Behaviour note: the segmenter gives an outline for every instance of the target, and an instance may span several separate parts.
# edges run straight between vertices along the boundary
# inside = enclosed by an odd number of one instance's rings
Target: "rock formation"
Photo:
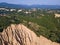
[[[60,45],[60,44],[53,42],[42,36],[38,37],[35,33],[22,24],[17,24],[19,25],[14,24],[11,24],[11,25],[6,28],[8,29],[3,29],[5,30],[1,33],[0,34],[0,45]]]

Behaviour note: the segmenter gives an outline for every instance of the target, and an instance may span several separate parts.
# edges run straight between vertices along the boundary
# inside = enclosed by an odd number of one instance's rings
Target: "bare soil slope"
[[[42,36],[38,37],[35,33],[22,24],[17,24],[19,25],[14,24],[11,24],[11,25],[6,28],[8,29],[3,29],[5,30],[1,33],[0,34],[0,45],[60,45],[60,44],[53,42]]]

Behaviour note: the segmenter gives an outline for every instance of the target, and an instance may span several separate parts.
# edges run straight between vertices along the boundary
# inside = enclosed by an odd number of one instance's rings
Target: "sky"
[[[60,5],[60,0],[0,0],[0,3],[3,2],[14,4],[18,4],[29,5],[37,4],[42,5]]]

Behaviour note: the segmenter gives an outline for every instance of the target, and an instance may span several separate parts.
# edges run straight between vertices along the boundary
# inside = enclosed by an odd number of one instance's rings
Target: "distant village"
[[[11,12],[15,11],[19,12],[24,11],[25,10],[25,14],[26,13],[31,13],[31,11],[35,11],[38,10],[36,8],[32,8],[32,10],[30,8],[29,11],[26,11],[25,9],[18,9],[12,8],[0,8],[0,12],[1,10],[6,11],[11,11]]]
[[[0,8],[0,10],[9,11],[18,11],[19,12],[23,10],[21,9],[17,9],[19,10],[12,8]]]
[[[26,14],[29,14],[33,12],[33,11],[37,11],[38,10],[43,11],[44,9],[39,9],[41,8],[35,9],[37,8],[33,8],[26,10],[28,9],[21,9],[9,8],[1,8],[0,6],[0,11],[4,11],[11,12],[22,12]],[[54,13],[55,15],[55,17],[60,17],[60,10],[56,10],[46,9],[45,10],[47,13]],[[0,16],[6,16],[1,14],[0,14]],[[43,14],[40,15],[45,16]],[[59,14],[58,15],[58,13],[59,13]]]

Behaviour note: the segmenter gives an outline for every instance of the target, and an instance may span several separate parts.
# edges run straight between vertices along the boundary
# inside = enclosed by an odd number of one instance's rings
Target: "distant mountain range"
[[[11,8],[27,8],[25,9],[34,8],[43,8],[54,9],[60,9],[60,5],[23,5],[15,4],[11,4],[3,2],[1,4],[0,2],[0,7]]]

